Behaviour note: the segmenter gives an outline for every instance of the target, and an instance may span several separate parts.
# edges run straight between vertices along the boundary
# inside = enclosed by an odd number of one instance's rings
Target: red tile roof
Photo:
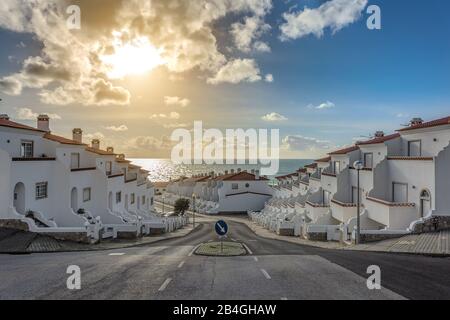
[[[331,160],[331,157],[325,157],[327,158],[323,158],[316,160],[315,161],[315,162],[319,162],[323,163],[332,161]]]
[[[313,169],[317,168],[317,163],[311,163],[313,164],[305,165],[305,168]]]
[[[241,173],[237,173],[219,176],[214,180],[219,181],[257,181],[259,180],[266,181],[269,179],[262,177],[258,179],[256,179],[256,175],[246,172],[239,172]]]
[[[18,123],[9,120],[1,119],[0,120],[0,126],[13,128],[26,130],[38,132],[42,132],[43,133],[47,131],[40,130],[36,128],[28,126]]]
[[[359,147],[357,146],[352,146],[350,147],[349,147],[335,151],[331,153],[328,154],[330,155],[344,155],[354,151],[359,150]]]
[[[396,133],[397,134],[393,134],[386,136],[373,138],[373,139],[366,141],[362,141],[357,143],[357,145],[370,145],[383,143],[400,137],[400,134]]]
[[[100,155],[111,156],[115,156],[116,154],[114,153],[99,149],[91,148],[92,147],[88,147],[87,146],[86,151]]]
[[[300,168],[300,169],[296,171],[299,173],[306,173],[307,172],[306,168]]]
[[[73,145],[84,146],[85,144],[69,139],[59,136],[51,134],[52,133],[46,133],[44,136],[45,139],[63,144],[69,145]]]
[[[424,122],[424,123],[411,126],[396,131],[401,132],[402,132],[419,129],[423,128],[427,128],[441,126],[450,124],[450,117],[447,117],[443,118],[427,122]]]

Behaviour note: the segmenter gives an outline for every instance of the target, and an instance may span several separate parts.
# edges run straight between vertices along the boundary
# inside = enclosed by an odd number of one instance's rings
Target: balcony
[[[367,201],[366,208],[368,212],[368,217],[373,220],[384,225],[389,229],[394,230],[405,230],[409,227],[411,223],[419,218],[419,214],[415,204],[413,203],[396,203],[385,200],[372,197],[367,197]]]
[[[336,200],[332,199],[334,200],[331,200],[331,204],[332,216],[337,220],[345,223],[349,221],[351,219],[356,216],[357,210],[357,204],[351,203],[346,203]]]

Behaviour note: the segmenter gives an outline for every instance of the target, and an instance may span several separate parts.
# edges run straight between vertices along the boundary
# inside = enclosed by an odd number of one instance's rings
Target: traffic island
[[[242,256],[247,254],[247,251],[241,243],[233,242],[212,242],[200,245],[195,252],[196,255],[207,256],[232,257],[230,256]]]

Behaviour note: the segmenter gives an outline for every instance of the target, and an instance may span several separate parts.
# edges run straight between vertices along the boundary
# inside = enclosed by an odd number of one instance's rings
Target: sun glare
[[[148,72],[159,66],[164,64],[164,60],[161,56],[161,51],[151,44],[146,37],[141,37],[124,44],[121,42],[117,42],[114,44],[115,54],[102,56],[101,59],[107,66],[109,70],[107,74],[110,78],[117,79],[132,75],[140,75]]]

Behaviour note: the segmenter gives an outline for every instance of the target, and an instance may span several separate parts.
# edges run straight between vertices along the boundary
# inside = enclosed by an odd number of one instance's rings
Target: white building
[[[269,227],[280,233],[286,233],[286,229],[296,230],[294,234],[317,240],[349,240],[353,238],[356,224],[358,192],[361,205],[361,226],[363,239],[368,241],[450,226],[450,201],[448,195],[450,188],[450,116],[439,120],[424,122],[420,119],[413,119],[409,127],[400,129],[397,133],[385,136],[383,132],[377,132],[373,138],[350,147],[330,153],[329,157],[317,160],[302,171],[292,175],[281,177],[279,185],[275,189],[274,197],[266,206],[262,214],[250,214],[256,221]],[[359,160],[364,166],[359,172],[352,165]],[[286,210],[287,205],[294,203],[295,210]],[[296,223],[288,223],[294,219]]]
[[[44,115],[39,116],[36,129],[11,121],[7,115],[1,115],[0,123],[0,224],[4,226],[15,227],[41,233],[56,235],[61,238],[74,239],[81,241],[96,241],[101,238],[112,237],[131,237],[152,232],[152,228],[156,230],[166,229],[169,222],[156,217],[153,213],[153,203],[154,189],[148,178],[148,172],[130,164],[122,155],[117,157],[112,147],[102,151],[99,140],[93,140],[92,145],[88,146],[82,142],[82,129],[74,129],[72,140],[50,133],[49,118]]]
[[[265,204],[272,196],[273,192],[272,188],[268,185],[269,179],[259,176],[259,171],[248,172],[239,170],[236,171],[232,170],[230,174],[227,170],[224,174],[217,175],[214,173],[205,174],[188,178],[181,178],[175,181],[170,182],[164,195],[165,201],[173,204],[178,198],[187,198],[191,200],[191,204],[197,211],[212,214],[241,213],[246,213],[249,211],[262,210]]]

